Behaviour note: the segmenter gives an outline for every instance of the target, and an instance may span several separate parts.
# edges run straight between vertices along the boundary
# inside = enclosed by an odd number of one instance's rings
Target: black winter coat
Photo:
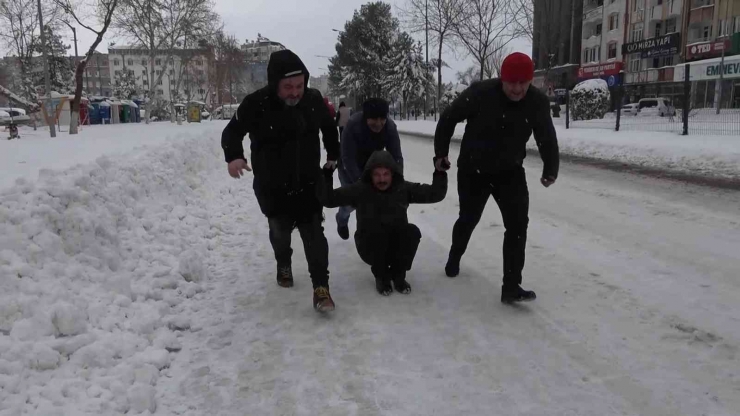
[[[458,169],[486,173],[496,173],[522,165],[526,154],[526,144],[533,132],[544,164],[543,176],[557,178],[559,167],[559,152],[556,134],[550,114],[550,105],[547,96],[534,87],[530,87],[525,97],[520,102],[512,102],[505,95],[500,80],[492,79],[472,84],[442,114],[435,133],[435,156],[440,157],[448,156],[450,141],[458,123],[467,120],[458,161]]]
[[[432,185],[409,182],[404,180],[402,172],[388,151],[377,151],[371,156],[366,165],[360,181],[337,189],[333,189],[333,177],[331,171],[324,170],[324,183],[317,186],[317,193],[322,203],[329,208],[340,206],[354,206],[357,211],[357,230],[360,235],[366,230],[378,230],[382,228],[391,228],[408,223],[407,211],[410,204],[427,204],[439,202],[445,198],[447,190],[447,172],[434,171]],[[386,167],[392,171],[393,177],[391,187],[385,191],[379,191],[372,184],[372,170],[377,167]]]
[[[286,106],[277,95],[277,85],[281,77],[281,67],[286,72],[300,66],[308,82],[308,73],[301,61],[291,51],[281,51],[272,54],[268,70],[269,85],[245,97],[234,116],[223,131],[222,142],[226,162],[245,158],[242,143],[244,137],[248,132],[251,143],[250,147],[254,177],[253,187],[263,214],[268,217],[291,216],[298,221],[309,218],[323,209],[315,194],[315,183],[321,179],[317,172],[321,159],[321,143],[319,137],[320,130],[328,160],[336,161],[339,157],[338,132],[319,91],[306,87],[302,100],[294,107]]]

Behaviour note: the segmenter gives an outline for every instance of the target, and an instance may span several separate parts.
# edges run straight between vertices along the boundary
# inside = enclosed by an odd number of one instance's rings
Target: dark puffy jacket
[[[373,152],[380,150],[388,150],[395,161],[399,165],[401,172],[403,168],[403,157],[397,127],[393,120],[387,119],[385,126],[380,133],[373,133],[368,126],[363,112],[357,112],[351,116],[342,134],[341,141],[341,156],[340,169],[344,170],[347,178],[353,183],[360,179],[363,169]]]
[[[513,102],[508,99],[503,91],[502,84],[497,78],[472,84],[460,95],[441,116],[435,132],[435,156],[440,157],[448,156],[450,140],[458,123],[467,120],[457,165],[461,170],[478,171],[484,173],[494,173],[521,165],[526,155],[526,144],[533,132],[544,164],[543,175],[557,178],[559,167],[559,152],[556,134],[550,114],[550,104],[546,95],[534,87],[530,87],[525,97],[520,102]]]
[[[357,229],[359,234],[366,230],[376,230],[382,227],[393,227],[408,223],[407,210],[410,204],[437,203],[445,198],[447,190],[447,172],[434,171],[432,185],[414,183],[405,181],[402,173],[390,153],[386,151],[377,151],[371,156],[366,165],[360,181],[334,190],[332,172],[324,170],[324,183],[318,186],[317,194],[324,206],[331,208],[339,206],[355,206],[357,211]],[[391,170],[393,175],[392,184],[388,190],[382,191],[375,188],[372,183],[372,170],[377,167],[385,167]]]
[[[263,214],[269,217],[285,215],[308,217],[323,209],[315,196],[315,184],[320,178],[316,173],[321,160],[321,143],[319,137],[320,130],[328,160],[338,160],[339,154],[338,132],[319,91],[307,87],[301,101],[294,107],[287,106],[277,95],[277,87],[279,80],[293,74],[304,74],[307,83],[310,76],[302,61],[288,49],[272,53],[268,67],[268,86],[245,97],[234,116],[223,131],[222,146],[227,162],[245,158],[242,143],[244,137],[248,132],[251,143],[250,147],[254,176],[253,187]]]

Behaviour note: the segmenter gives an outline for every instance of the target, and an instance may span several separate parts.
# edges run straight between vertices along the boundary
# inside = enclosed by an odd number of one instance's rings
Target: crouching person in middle
[[[406,272],[410,270],[421,238],[421,232],[417,226],[408,222],[407,211],[410,204],[428,204],[442,201],[447,193],[447,172],[438,170],[434,171],[432,185],[414,183],[405,181],[401,170],[389,152],[383,150],[374,152],[367,162],[360,180],[352,184],[333,190],[333,170],[323,169],[324,181],[317,186],[318,197],[325,207],[352,206],[357,210],[357,230],[354,237],[357,250],[363,261],[370,265],[376,281],[376,289],[381,295],[388,296],[394,290],[406,294],[411,293],[411,287],[406,280]]]

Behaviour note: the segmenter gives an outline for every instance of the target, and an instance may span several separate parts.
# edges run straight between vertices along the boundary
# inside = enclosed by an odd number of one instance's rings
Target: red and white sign
[[[612,63],[584,66],[580,67],[578,71],[578,78],[582,79],[587,78],[595,78],[604,76],[617,75],[622,71],[623,67],[623,62],[612,62]]]
[[[698,44],[687,45],[687,54],[686,58],[687,60],[720,56],[723,49],[730,49],[731,43],[729,39],[714,42],[696,43]]]

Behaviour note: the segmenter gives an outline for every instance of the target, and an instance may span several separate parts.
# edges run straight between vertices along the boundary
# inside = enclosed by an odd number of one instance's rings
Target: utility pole
[[[570,34],[569,63],[577,64],[579,62],[575,60],[575,52],[574,48],[575,42],[575,21],[576,1],[583,1],[581,0],[571,0],[571,11]]]
[[[427,74],[428,66],[429,62],[428,55],[428,0],[425,0],[425,27],[426,47],[425,70],[424,74],[425,78],[424,103],[424,120],[426,120],[427,112],[428,91]]]
[[[48,103],[51,103],[51,83],[49,71],[49,65],[47,57],[46,44],[46,37],[43,22],[43,17],[42,13],[41,0],[37,0],[38,11],[39,15],[39,22],[41,35],[42,57],[44,63],[45,81],[45,92],[47,97]],[[52,118],[49,124],[50,132],[50,136],[55,139],[56,135],[55,122],[55,109],[52,107],[48,107],[51,111],[53,113],[48,115]]]
[[[716,114],[719,115],[721,111],[722,97],[722,90],[724,77],[723,76],[725,69],[724,65],[726,44],[727,45],[726,39],[722,39],[722,48],[720,66],[720,74],[719,81],[717,85],[716,102]],[[728,15],[728,7],[730,2],[729,0],[725,0],[725,6],[724,23],[722,26],[722,30],[724,31],[724,36],[729,36],[728,30],[727,26],[729,22]],[[721,32],[720,35],[723,35]]]

